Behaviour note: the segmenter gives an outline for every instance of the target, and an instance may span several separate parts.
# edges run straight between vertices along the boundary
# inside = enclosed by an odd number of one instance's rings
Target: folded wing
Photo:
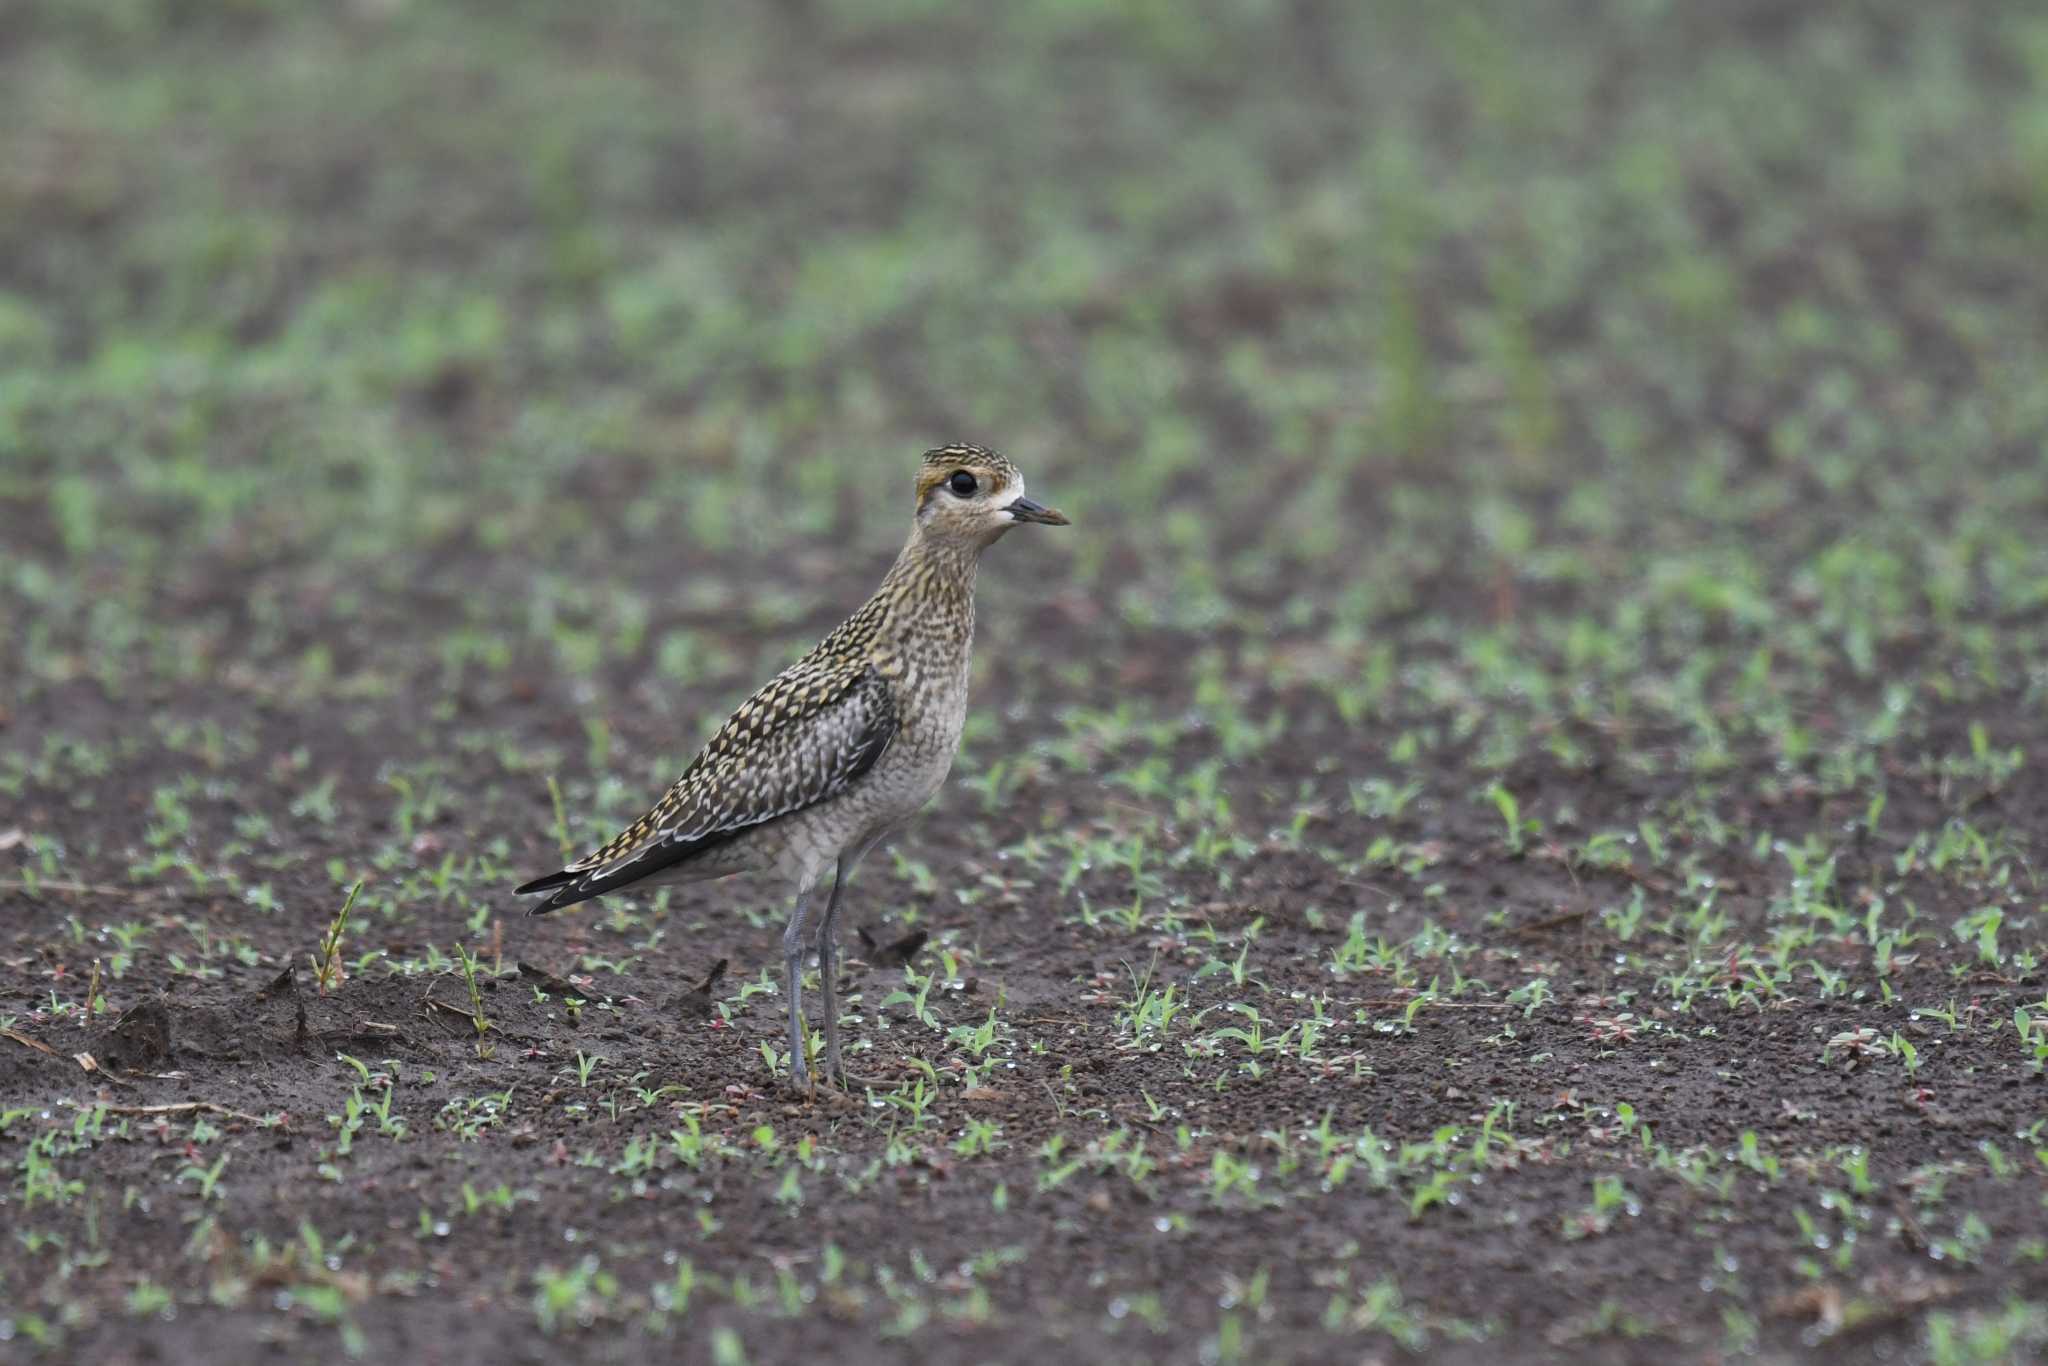
[[[863,661],[852,666],[814,654],[785,671],[739,708],[653,809],[601,848],[559,871],[522,885],[518,893],[552,893],[530,913],[546,913],[677,868],[754,828],[838,796],[870,769],[894,737],[897,721],[889,691],[879,672]]]

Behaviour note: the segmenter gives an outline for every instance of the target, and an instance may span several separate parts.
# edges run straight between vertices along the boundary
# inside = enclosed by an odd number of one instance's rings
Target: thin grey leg
[[[846,1085],[847,1079],[840,1051],[837,997],[838,962],[836,948],[836,923],[841,897],[858,863],[880,840],[878,836],[865,844],[840,856],[833,885],[819,934],[819,956],[825,1018],[826,1073],[841,1086]]]
[[[783,937],[786,970],[791,1083],[798,1088],[807,1088],[809,1084],[808,1070],[804,1057],[801,981],[805,946],[804,932],[812,887],[804,886],[799,890],[794,908]],[[828,984],[826,1000],[830,1001],[830,988]]]
[[[837,992],[836,918],[841,898],[850,874],[852,860],[842,854],[838,862],[835,878],[819,933],[818,948],[824,1016],[825,1054],[825,1072],[828,1079],[844,1084],[844,1070],[840,1052]]]

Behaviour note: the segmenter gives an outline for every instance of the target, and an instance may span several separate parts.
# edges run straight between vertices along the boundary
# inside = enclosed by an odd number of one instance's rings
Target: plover
[[[828,869],[836,869],[817,939],[824,1014],[824,1071],[844,1084],[837,1015],[835,926],[843,893],[859,859],[934,797],[954,761],[966,713],[976,573],[981,553],[1017,524],[1068,525],[1066,516],[1029,498],[1018,467],[995,450],[953,444],[926,452],[916,473],[916,515],[909,538],[878,589],[852,616],[740,706],[650,811],[589,856],[517,888],[519,894],[547,893],[530,914],[551,912],[619,889],[765,870],[794,886],[794,907],[784,934],[791,1082],[809,1087],[802,1026],[802,967],[814,891]]]

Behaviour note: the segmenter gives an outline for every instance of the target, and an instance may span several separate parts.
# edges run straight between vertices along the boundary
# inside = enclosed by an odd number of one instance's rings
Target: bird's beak
[[[1019,497],[1006,506],[1013,520],[1018,523],[1033,523],[1054,526],[1065,526],[1070,524],[1069,519],[1061,512],[1038,503],[1026,497]]]

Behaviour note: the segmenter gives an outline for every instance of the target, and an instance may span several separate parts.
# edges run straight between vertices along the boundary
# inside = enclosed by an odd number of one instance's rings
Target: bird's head
[[[917,480],[917,521],[924,535],[967,543],[980,548],[992,543],[1011,528],[1022,523],[1062,526],[1070,524],[1066,515],[1026,497],[1023,475],[1009,459],[994,450],[968,445],[949,445],[929,451],[921,459]]]

